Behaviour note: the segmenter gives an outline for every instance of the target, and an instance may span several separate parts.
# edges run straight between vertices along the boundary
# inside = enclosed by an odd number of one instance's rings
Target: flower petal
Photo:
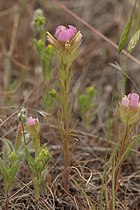
[[[66,27],[62,25],[61,25],[57,27],[55,33],[55,37],[57,38],[59,33],[62,31],[65,31],[66,29]]]
[[[35,125],[38,120],[38,119],[30,117],[27,119],[26,125],[27,123],[27,126],[31,126]]]
[[[58,34],[57,39],[59,41],[63,41],[64,42],[69,41],[70,37],[69,33],[66,29],[65,31],[62,31]]]
[[[132,93],[130,99],[130,104],[129,102],[130,106],[131,107],[138,107],[139,99],[139,95],[136,93]]]
[[[128,100],[127,96],[124,96],[122,100],[122,105],[126,107],[130,106],[129,105],[129,98]]]

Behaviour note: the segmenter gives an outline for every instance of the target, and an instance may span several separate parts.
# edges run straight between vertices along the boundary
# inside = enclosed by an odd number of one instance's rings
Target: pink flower
[[[61,25],[56,28],[55,34],[53,37],[48,31],[47,34],[47,39],[54,49],[55,52],[59,61],[62,61],[63,59],[63,63],[67,63],[68,62],[72,64],[73,62],[76,58],[79,52],[79,48],[82,42],[82,35],[80,31],[77,32],[77,30],[74,26],[70,25],[67,27]]]
[[[55,33],[55,37],[56,37],[58,41],[66,42],[71,40],[77,33],[77,29],[73,26],[72,25],[68,25],[67,29],[65,26],[60,25],[60,26],[57,27]]]
[[[128,96],[124,96],[122,100],[122,105],[126,107],[133,107],[137,108],[139,103],[139,95],[136,93],[132,93],[128,94]]]
[[[36,118],[29,117],[26,122],[26,125],[29,126],[34,126],[37,122],[38,124],[38,119]]]

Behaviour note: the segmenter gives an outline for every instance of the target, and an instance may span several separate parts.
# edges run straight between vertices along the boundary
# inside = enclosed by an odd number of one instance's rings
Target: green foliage
[[[82,116],[89,111],[92,106],[93,106],[93,99],[96,93],[96,92],[95,88],[91,86],[92,87],[87,87],[84,94],[79,96],[79,101],[78,99],[80,110],[80,112]]]
[[[43,43],[40,45],[41,40],[37,41],[36,39],[36,48],[38,52],[38,54],[42,68],[42,76],[45,83],[47,80],[47,86],[51,86],[50,85],[50,83],[52,68],[52,62],[54,51],[54,50],[51,45],[45,46]],[[43,97],[43,100],[45,108],[49,108],[52,111],[51,109],[54,107],[56,101],[56,97],[57,93],[54,88],[48,91],[47,87],[46,88],[46,92]]]
[[[33,19],[32,24],[32,26],[36,29],[34,30],[40,31],[43,27],[46,21],[44,16],[43,15],[43,11],[40,9],[36,9],[38,10],[35,10]]]
[[[54,50],[51,45],[46,46],[44,41],[42,39],[38,40],[34,39],[33,42],[34,40],[34,44],[37,51],[41,66],[42,66],[42,75],[45,82],[47,80],[49,82],[51,76],[52,62],[52,61]]]
[[[118,51],[119,51],[119,53],[125,48],[128,37],[132,23],[132,21],[133,15],[131,15],[127,23],[124,28],[120,39]]]
[[[25,152],[27,157],[28,163],[32,173],[33,178],[34,190],[35,196],[38,201],[39,195],[39,190],[41,185],[43,188],[45,172],[47,168],[49,160],[51,159],[51,156],[49,152],[46,148],[46,144],[45,144],[37,150],[34,157],[32,157],[27,147],[25,145]]]
[[[139,40],[140,36],[140,29],[136,31],[131,38],[128,45],[127,49],[130,54],[136,46]]]
[[[11,143],[7,140],[5,140],[3,150],[3,158],[0,158],[0,173],[2,174],[4,182],[5,192],[7,194],[8,194],[14,181],[16,175],[19,169],[21,161],[22,161],[21,155],[16,152],[13,147]]]
[[[119,43],[119,45],[118,50],[120,54],[121,52],[125,47],[128,39],[128,35],[129,35],[132,24],[133,19],[136,6],[137,2],[137,0],[135,0],[135,3],[133,8],[132,13],[128,21],[124,27],[124,29],[123,29]]]
[[[35,38],[33,41],[37,52],[38,54],[39,60],[42,67],[42,74],[44,81],[49,81],[50,79],[51,70],[52,68],[51,63],[53,55],[53,49],[51,45],[46,46],[46,33],[43,27],[44,27],[46,20],[44,16],[43,15],[43,11],[41,9],[37,9],[34,13],[33,22],[32,20],[32,25],[34,28],[36,33],[34,34],[38,33],[38,36],[41,38],[37,39]]]
[[[43,97],[43,100],[45,108],[47,108],[47,110],[52,110],[52,109],[54,106],[56,102],[56,99],[58,95],[56,89],[52,88],[54,89],[52,89],[48,91],[47,90]]]
[[[94,107],[95,108],[94,99],[96,92],[95,88],[92,86],[86,88],[85,93],[79,96],[78,101],[80,111],[80,115],[82,118],[84,127],[87,128],[89,124],[90,124],[93,119],[95,114],[95,110],[93,112]]]

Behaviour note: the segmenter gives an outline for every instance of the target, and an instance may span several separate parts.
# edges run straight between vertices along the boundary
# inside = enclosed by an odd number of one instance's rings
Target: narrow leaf
[[[125,48],[127,40],[130,30],[132,23],[132,21],[133,15],[131,15],[127,23],[124,28],[120,39],[118,51],[119,51],[119,53]]]
[[[133,35],[129,42],[128,47],[127,49],[130,54],[136,46],[139,40],[140,36],[140,29],[136,31]]]

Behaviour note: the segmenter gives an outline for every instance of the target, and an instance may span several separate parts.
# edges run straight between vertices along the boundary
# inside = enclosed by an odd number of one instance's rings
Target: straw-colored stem
[[[70,156],[69,152],[70,148],[69,149],[70,135],[70,111],[69,106],[70,108],[69,101],[69,92],[70,74],[71,69],[70,65],[66,64],[63,63],[63,61],[60,63],[58,76],[59,80],[60,87],[59,100],[59,105],[58,114],[59,120],[61,124],[60,127],[61,138],[62,142],[63,153],[64,159],[64,178],[64,184],[65,190],[68,190],[68,186],[69,172],[68,168],[70,164]]]

